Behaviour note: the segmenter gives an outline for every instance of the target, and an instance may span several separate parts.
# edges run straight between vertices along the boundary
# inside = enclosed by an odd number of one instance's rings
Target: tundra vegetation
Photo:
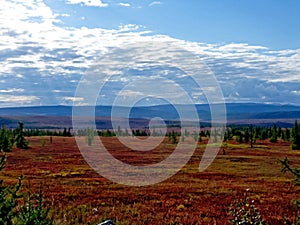
[[[155,149],[148,152],[131,150],[123,146],[116,136],[134,135],[146,139],[150,131],[146,129],[126,130],[107,130],[95,131],[87,129],[73,133],[71,129],[53,130],[25,129],[22,123],[15,129],[9,129],[2,125],[0,132],[0,145],[1,151],[0,170],[0,225],[20,224],[41,225],[98,224],[107,219],[113,220],[117,225],[129,224],[133,225],[158,224],[299,224],[299,205],[300,194],[299,183],[300,131],[297,120],[292,128],[281,128],[276,125],[270,127],[234,126],[219,130],[215,129],[203,128],[198,132],[186,130],[182,135],[174,128],[169,130],[162,144]],[[179,142],[187,145],[196,140],[198,145],[190,161],[174,176],[159,184],[143,187],[130,187],[113,183],[95,172],[84,160],[76,144],[74,135],[84,139],[87,145],[93,146],[93,138],[99,138],[113,156],[118,159],[134,165],[145,165],[157,163],[169,156]],[[216,141],[224,139],[220,152],[210,167],[205,172],[199,172],[198,167],[209,137]],[[162,136],[158,129],[151,132],[157,136]]]

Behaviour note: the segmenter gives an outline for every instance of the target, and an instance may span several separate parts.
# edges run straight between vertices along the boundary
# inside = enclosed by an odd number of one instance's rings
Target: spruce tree
[[[286,129],[285,134],[286,132],[285,137],[286,135],[286,140],[289,141],[291,136],[290,131],[290,129]]]
[[[16,135],[15,140],[17,148],[23,149],[27,149],[28,147],[28,143],[25,138],[24,131],[23,132],[24,127],[22,122],[19,122],[19,126],[16,130]]]
[[[247,128],[244,133],[244,137],[245,143],[249,143],[250,139],[250,136],[249,129]]]
[[[11,136],[7,130],[6,129],[3,123],[2,126],[2,127],[0,131],[0,151],[3,152],[9,152],[11,151],[12,145],[10,136]]]
[[[0,178],[0,225],[51,225],[53,224],[52,220],[48,217],[49,209],[44,207],[43,200],[42,190],[40,187],[40,193],[37,195],[29,195],[27,199],[24,198],[24,193],[21,193],[22,183],[23,178],[24,177],[20,176],[17,184],[8,186],[3,184],[5,183]],[[5,167],[6,157],[2,155],[0,158],[0,171]],[[25,205],[21,205],[24,201]]]
[[[256,135],[257,137],[256,129],[253,129],[253,127],[251,124],[250,129],[250,134],[249,132],[250,140],[250,147],[253,148],[253,145],[256,141]]]
[[[294,125],[294,126],[292,130],[292,135],[291,146],[292,150],[300,150],[300,129],[298,125],[298,121],[296,119]]]
[[[274,124],[271,130],[271,135],[270,142],[275,143],[277,142],[277,128],[276,124]]]

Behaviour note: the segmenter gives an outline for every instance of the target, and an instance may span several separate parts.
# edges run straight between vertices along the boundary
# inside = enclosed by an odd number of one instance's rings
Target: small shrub
[[[266,224],[265,220],[264,222],[259,211],[254,205],[254,200],[249,200],[248,196],[247,195],[248,190],[247,190],[242,199],[238,199],[235,203],[231,205],[230,209],[229,214],[232,218],[229,220],[229,224],[236,225],[262,225]]]
[[[28,192],[26,202],[26,204],[20,208],[19,216],[18,217],[18,221],[17,225],[53,225],[52,221],[48,218],[49,208],[44,208],[43,201],[42,187],[37,195],[32,195],[30,191],[30,186],[28,186]]]
[[[279,160],[279,161],[282,165],[282,171],[281,171],[284,175],[287,171],[288,172],[294,175],[295,179],[294,182],[296,186],[300,186],[300,169],[296,168],[292,168],[290,163],[288,159],[286,158],[283,160]],[[285,216],[284,215],[284,220],[285,224],[290,225],[300,225],[300,216],[299,212],[300,206],[300,200],[296,200],[296,205],[298,209],[296,213],[295,214],[295,218],[294,220],[290,219]]]
[[[15,209],[17,205],[17,200],[22,196],[18,194],[18,193],[21,187],[21,182],[22,178],[20,177],[18,182],[15,186],[11,186],[7,187],[3,186],[3,182],[1,179],[0,184],[0,225],[11,225],[15,224],[15,219],[17,215]]]
[[[43,137],[40,141],[42,147],[44,147],[46,145],[46,141]]]
[[[30,195],[30,187],[29,190],[27,199],[24,199],[24,193],[20,193],[23,178],[24,177],[20,176],[16,185],[12,186],[6,186],[3,184],[3,180],[0,180],[0,225],[52,225],[52,221],[48,219],[48,215],[49,209],[45,209],[43,205],[43,197],[41,189],[38,195]],[[6,159],[5,155],[0,158],[0,172],[4,167]],[[25,201],[25,205],[21,205],[22,199],[26,200]]]
[[[16,185],[12,186],[6,186],[3,184],[3,180],[0,180],[0,225],[11,225],[15,224],[15,219],[17,215],[16,211],[17,201],[21,196],[19,193],[21,186],[22,177],[19,177],[18,183]],[[3,169],[6,161],[6,159],[5,155],[3,155],[0,160],[0,171]]]
[[[94,140],[95,132],[93,128],[86,128],[85,132],[86,134],[86,143],[89,145],[87,146],[91,146],[92,145]]]

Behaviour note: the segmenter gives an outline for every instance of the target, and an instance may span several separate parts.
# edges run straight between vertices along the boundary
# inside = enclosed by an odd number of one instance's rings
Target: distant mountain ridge
[[[227,103],[226,107],[228,119],[229,118],[237,116],[241,118],[269,118],[269,113],[274,115],[270,117],[273,118],[276,113],[275,117],[280,118],[282,115],[284,119],[287,117],[286,113],[288,112],[290,116],[299,116],[300,106],[290,105],[275,105],[267,104],[245,103]],[[67,106],[59,105],[57,106],[40,106],[18,107],[0,108],[0,116],[61,116],[72,116],[72,106]],[[154,114],[162,115],[170,117],[167,119],[177,119],[173,116],[178,117],[178,113],[174,112],[175,108],[173,105],[156,105],[154,106],[137,106],[132,108],[130,117],[141,118],[152,118]],[[95,112],[96,116],[110,116],[111,112],[112,106],[95,106]],[[199,104],[195,106],[200,116],[202,114],[206,116],[206,112],[210,114],[210,108],[208,104]],[[189,110],[191,106],[187,105],[175,105],[183,110]],[[121,111],[129,109],[125,106],[116,106],[116,111]],[[83,109],[89,106],[78,106]]]
[[[227,103],[226,106],[228,123],[236,124],[239,123],[255,123],[255,124],[263,122],[265,123],[273,121],[291,124],[293,120],[300,119],[300,106],[290,105],[277,105],[267,104],[245,103]],[[48,120],[52,126],[59,125],[60,121],[62,126],[71,126],[72,106],[60,106],[40,106],[22,107],[0,108],[0,123],[12,124],[19,120],[29,121],[32,126],[40,120],[41,125]],[[187,105],[157,105],[155,106],[138,106],[131,108],[123,106],[118,106],[114,107],[115,117],[124,117],[123,111],[129,111],[129,118],[136,119],[142,119],[147,120],[156,117],[160,117],[167,121],[175,121],[180,119],[179,115],[175,108],[177,108],[188,114],[191,106]],[[207,103],[200,105],[195,105],[200,121],[210,121],[210,107]],[[105,118],[105,120],[111,117],[112,106],[96,106],[94,108],[96,118]],[[80,109],[84,112],[89,107],[85,106],[81,106]]]

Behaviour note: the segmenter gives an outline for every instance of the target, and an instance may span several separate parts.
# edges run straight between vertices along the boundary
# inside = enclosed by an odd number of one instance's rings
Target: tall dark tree
[[[262,140],[263,140],[267,139],[268,135],[268,133],[267,129],[261,129],[260,132],[259,139]]]
[[[256,141],[256,135],[257,137],[256,130],[252,128],[254,127],[251,125],[249,131],[250,129],[250,134],[249,132],[250,138],[250,147],[253,148],[253,145]]]
[[[211,130],[213,138],[213,143],[217,143],[218,141],[218,134],[216,129],[215,128],[212,132]]]
[[[287,141],[289,141],[291,137],[290,130],[291,129],[286,129],[285,133],[285,137]]]
[[[244,133],[240,130],[236,130],[235,129],[234,134],[236,137],[236,141],[241,144],[242,143],[244,142]]]
[[[294,126],[292,130],[291,144],[291,148],[294,150],[300,150],[300,129],[298,123],[298,122],[299,121],[295,120]]]
[[[231,128],[228,128],[227,131],[227,138],[228,140],[232,140],[233,138],[233,133]]]
[[[276,124],[274,124],[271,130],[271,135],[270,142],[275,143],[277,142],[277,137],[278,131],[277,133],[277,128]]]
[[[62,136],[63,135],[65,138],[67,135],[67,128],[64,128]]]
[[[12,147],[11,135],[10,134],[6,129],[3,123],[0,131],[0,151],[3,152],[10,152]]]
[[[250,133],[248,128],[247,128],[244,133],[244,139],[245,143],[249,143],[250,139]]]
[[[25,138],[24,131],[24,126],[22,122],[19,122],[19,126],[16,130],[16,134],[15,138],[16,146],[21,149],[27,149],[28,147],[28,143]]]
[[[172,130],[171,139],[171,143],[173,144],[177,144],[178,142],[176,133],[173,131]]]

